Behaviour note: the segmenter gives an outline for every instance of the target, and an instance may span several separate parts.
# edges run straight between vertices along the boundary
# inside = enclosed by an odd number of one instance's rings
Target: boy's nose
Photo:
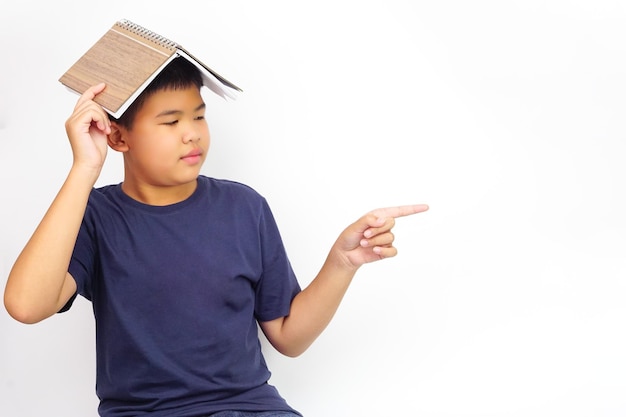
[[[200,140],[200,136],[198,132],[197,132],[192,129],[189,129],[183,136],[183,143],[188,143],[196,141],[196,142]]]

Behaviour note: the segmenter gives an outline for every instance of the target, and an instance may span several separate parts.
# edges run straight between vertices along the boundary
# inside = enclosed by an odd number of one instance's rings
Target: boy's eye
[[[205,116],[203,115],[199,115],[201,116],[197,116],[196,115],[195,120],[204,120],[205,118]]]
[[[172,126],[177,124],[178,122],[178,120],[174,120],[172,121],[164,122],[163,124],[165,125]]]

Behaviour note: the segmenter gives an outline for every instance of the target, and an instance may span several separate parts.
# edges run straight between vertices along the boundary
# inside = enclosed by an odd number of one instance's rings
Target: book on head
[[[82,56],[58,80],[73,92],[80,95],[91,86],[103,82],[107,83],[105,90],[96,96],[94,101],[99,104],[114,118],[119,118],[132,103],[169,62],[179,56],[184,58],[195,64],[201,71],[204,85],[221,97],[235,99],[236,93],[242,90],[207,66],[177,43],[126,19],[118,21]]]

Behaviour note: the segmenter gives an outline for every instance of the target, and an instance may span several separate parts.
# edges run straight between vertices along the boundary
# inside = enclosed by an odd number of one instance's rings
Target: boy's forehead
[[[182,111],[180,112],[195,111],[204,108],[204,102],[199,89],[194,86],[186,88],[179,88],[175,89],[171,88],[158,90],[145,99],[143,109],[157,114],[166,111]]]

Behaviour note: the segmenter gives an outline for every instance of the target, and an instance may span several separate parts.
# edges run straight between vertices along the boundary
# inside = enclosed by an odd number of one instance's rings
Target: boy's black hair
[[[183,89],[194,86],[200,89],[204,83],[199,69],[185,58],[177,57],[170,62],[157,76],[120,117],[116,119],[110,116],[110,120],[116,122],[125,128],[131,130],[135,116],[143,105],[146,99],[156,92],[169,89],[174,90]]]

